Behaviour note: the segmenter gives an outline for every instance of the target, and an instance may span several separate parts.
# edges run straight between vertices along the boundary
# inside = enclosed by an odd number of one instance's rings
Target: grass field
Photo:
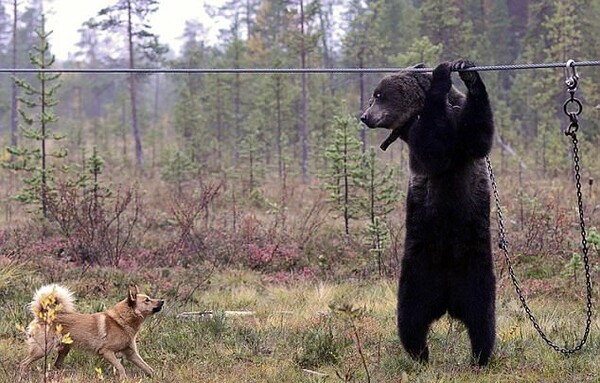
[[[26,306],[37,287],[54,281],[65,285],[76,293],[80,312],[92,313],[106,309],[126,296],[128,283],[136,282],[142,291],[167,300],[165,309],[150,319],[137,338],[141,355],[157,373],[149,379],[128,362],[124,363],[131,382],[480,382],[600,382],[600,316],[594,311],[589,338],[582,351],[567,357],[546,346],[527,318],[510,281],[500,251],[494,246],[497,280],[497,343],[490,365],[482,370],[470,366],[470,344],[463,325],[446,317],[433,325],[429,335],[430,364],[414,363],[401,348],[396,331],[396,279],[403,251],[404,210],[402,202],[387,218],[389,240],[378,257],[371,251],[372,237],[364,233],[365,219],[353,221],[350,235],[345,235],[340,219],[327,205],[327,194],[297,181],[280,188],[272,181],[255,194],[245,195],[235,179],[223,180],[196,180],[182,194],[159,182],[146,182],[140,189],[126,183],[105,200],[82,199],[68,189],[64,190],[50,220],[41,220],[9,198],[0,208],[0,382],[86,382],[116,381],[111,367],[99,357],[72,350],[65,362],[66,370],[44,377],[41,360],[23,377],[17,376],[18,365],[27,352],[20,326],[26,326],[31,319]],[[564,175],[541,177],[533,171],[522,173],[498,170],[511,254],[532,309],[551,339],[562,345],[574,346],[582,335],[585,324],[585,295],[579,231],[572,179]],[[595,303],[598,299],[600,278],[600,205],[597,191],[590,177],[584,191],[590,264]],[[182,313],[209,311],[212,315],[182,317]],[[14,191],[0,191],[0,195],[13,195]],[[498,238],[495,221],[492,236]]]
[[[385,278],[329,282],[311,278],[279,283],[266,282],[264,275],[251,271],[231,269],[214,272],[203,270],[188,271],[159,270],[157,279],[149,281],[147,276],[110,269],[91,269],[65,268],[59,281],[77,292],[79,311],[93,312],[105,309],[125,296],[127,280],[139,280],[141,290],[167,298],[166,309],[149,320],[139,336],[140,353],[157,373],[153,378],[143,377],[140,371],[126,361],[125,366],[132,382],[438,382],[600,382],[600,321],[595,314],[588,343],[581,352],[571,356],[563,356],[546,346],[526,318],[511,285],[503,274],[499,276],[497,310],[497,344],[495,354],[489,367],[480,370],[470,366],[468,336],[460,323],[444,317],[433,326],[429,339],[431,362],[427,365],[421,365],[410,360],[400,347],[395,330],[395,280]],[[42,362],[37,362],[28,374],[19,381],[17,365],[26,355],[24,336],[15,325],[26,325],[29,319],[25,306],[35,288],[50,281],[39,268],[6,264],[0,268],[0,297],[3,303],[0,319],[0,382],[43,382]],[[556,288],[534,286],[530,287],[531,304],[542,325],[556,342],[571,344],[581,335],[584,325],[584,301],[567,286]],[[52,382],[92,382],[116,380],[109,365],[100,358],[73,351],[66,360],[66,370],[49,375]],[[213,310],[213,315],[184,320],[178,313]],[[252,311],[250,316],[229,311]]]

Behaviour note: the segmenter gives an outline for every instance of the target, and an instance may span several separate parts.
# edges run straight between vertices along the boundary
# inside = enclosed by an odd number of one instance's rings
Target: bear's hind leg
[[[426,323],[423,319],[415,317],[409,312],[400,311],[398,314],[398,326],[400,339],[403,346],[411,358],[421,362],[428,362],[429,358],[429,352],[426,340],[430,323]]]
[[[491,271],[488,273],[482,273],[476,277],[469,276],[469,275],[456,278],[453,286],[453,295],[449,309],[450,315],[462,321],[466,327],[470,338],[473,362],[475,365],[483,366],[487,365],[494,349],[496,333],[495,332],[495,290],[494,277]],[[484,274],[488,278],[483,278]]]
[[[462,319],[467,328],[471,342],[472,356],[472,363],[481,366],[487,365],[494,349],[496,333],[495,332],[495,317],[492,309],[488,309],[484,315],[477,317],[472,316],[468,319]]]
[[[446,312],[447,306],[445,295],[446,290],[443,286],[442,279],[430,270],[421,263],[407,260],[405,259],[402,266],[398,293],[398,329],[401,342],[406,351],[413,359],[423,362],[428,362],[429,352],[427,345],[427,336],[431,323],[440,317]]]

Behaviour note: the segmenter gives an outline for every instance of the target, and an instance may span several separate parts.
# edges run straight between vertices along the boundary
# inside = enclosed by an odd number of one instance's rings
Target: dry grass
[[[175,296],[167,297],[170,307],[150,321],[141,333],[139,341],[141,354],[158,373],[153,379],[145,379],[136,368],[126,364],[131,381],[164,382],[297,382],[340,381],[337,375],[346,376],[349,381],[364,382],[366,377],[349,320],[357,327],[372,382],[426,382],[566,382],[598,382],[597,356],[600,351],[600,321],[595,316],[589,341],[582,352],[569,357],[558,354],[545,345],[525,318],[513,291],[500,283],[497,314],[497,348],[490,366],[479,371],[468,364],[469,348],[467,333],[459,322],[444,317],[435,324],[430,332],[431,363],[425,366],[412,362],[401,349],[395,333],[395,280],[379,279],[346,282],[302,281],[287,285],[265,284],[261,275],[251,271],[225,270],[212,275],[210,283],[185,303]],[[16,381],[16,366],[26,353],[23,337],[14,326],[28,321],[25,307],[32,289],[44,278],[29,271],[12,278],[10,290],[2,292],[6,301],[0,321],[0,381]],[[531,302],[544,328],[559,342],[572,343],[583,328],[583,301],[565,299],[564,295],[538,294]],[[81,310],[91,312],[120,299],[122,285],[110,283],[104,293],[82,294],[95,279],[108,277],[115,282],[124,279],[119,271],[90,270],[83,279],[62,281],[79,292]],[[89,382],[112,379],[111,368],[100,358],[74,351],[67,359],[67,369],[53,378],[59,382]],[[199,320],[184,320],[176,316],[179,312],[213,310],[216,316]],[[352,319],[330,308],[346,304],[364,309],[360,315]],[[38,363],[23,381],[42,382],[41,369]],[[229,317],[223,313],[228,310],[249,310],[256,313],[252,316]],[[324,379],[303,371],[303,367],[327,375]],[[165,294],[161,286],[152,284],[144,287]],[[172,273],[173,280],[184,276]]]
[[[16,185],[0,185],[0,303],[0,382],[19,381],[15,369],[26,352],[23,336],[14,325],[29,322],[26,306],[34,289],[45,282],[64,282],[78,294],[80,311],[96,312],[122,298],[125,285],[134,280],[145,290],[168,299],[167,310],[151,319],[140,335],[140,352],[158,375],[148,380],[130,365],[125,365],[134,382],[334,382],[339,381],[366,382],[365,365],[373,382],[600,382],[597,362],[600,351],[600,318],[595,314],[588,343],[582,352],[565,358],[545,345],[527,320],[507,276],[500,253],[495,253],[498,279],[497,320],[497,347],[490,366],[481,370],[469,366],[469,339],[461,323],[444,317],[433,326],[430,335],[431,363],[424,366],[410,360],[400,347],[396,331],[396,274],[402,248],[403,226],[403,204],[387,219],[393,238],[384,259],[386,274],[378,277],[375,263],[359,233],[365,222],[354,221],[350,240],[342,234],[341,223],[331,215],[317,185],[306,186],[291,178],[284,190],[275,176],[267,179],[257,196],[244,195],[232,179],[194,180],[183,194],[176,197],[166,184],[155,179],[142,179],[139,188],[142,206],[131,246],[125,249],[118,267],[83,266],[55,228],[32,219],[8,197],[15,193]],[[580,266],[574,273],[565,268],[579,248],[578,226],[572,180],[568,174],[540,175],[530,168],[521,172],[511,158],[496,162],[497,173],[513,260],[536,315],[553,340],[572,345],[581,334],[584,324],[583,284]],[[112,381],[112,370],[99,358],[74,351],[66,360],[67,369],[53,378],[55,382],[83,382]],[[600,227],[600,200],[596,185],[585,184],[599,167],[597,160],[587,165],[583,180],[588,227]],[[206,310],[217,313],[211,318],[196,321],[177,318],[178,313]],[[203,186],[222,185],[217,196],[201,206]],[[590,250],[594,283],[600,282],[600,271],[597,247]],[[268,262],[249,262],[250,245],[260,255],[282,257]],[[43,382],[39,362],[22,381]],[[224,313],[230,310],[254,311],[254,316],[228,317]],[[334,308],[343,307],[361,308],[353,317]],[[129,175],[124,170],[113,184],[125,183]],[[587,160],[600,149],[586,148]],[[399,188],[404,191],[406,178],[399,179]],[[302,369],[315,371],[327,377],[307,373]],[[174,219],[176,213],[192,219]],[[598,301],[598,288],[594,287],[594,300]],[[355,334],[360,338],[361,358]]]

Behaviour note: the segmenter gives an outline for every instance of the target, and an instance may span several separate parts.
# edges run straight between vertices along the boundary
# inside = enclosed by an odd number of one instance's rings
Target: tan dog
[[[146,318],[162,309],[165,300],[153,299],[138,292],[137,286],[129,286],[128,297],[106,311],[93,314],[83,314],[75,311],[73,294],[66,288],[52,283],[38,289],[30,305],[31,310],[35,318],[27,327],[27,342],[29,346],[29,355],[20,363],[21,374],[33,362],[43,357],[54,348],[59,352],[54,366],[59,370],[71,347],[101,355],[117,369],[120,379],[126,379],[126,371],[114,353],[121,353],[148,375],[152,375],[153,371],[140,356],[137,350],[136,336]]]

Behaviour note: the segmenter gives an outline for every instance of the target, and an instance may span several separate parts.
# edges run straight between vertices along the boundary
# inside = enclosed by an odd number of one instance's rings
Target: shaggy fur
[[[398,301],[398,327],[401,340],[410,357],[427,362],[429,355],[426,339],[431,323],[447,312],[464,323],[470,336],[473,360],[480,365],[487,364],[492,353],[495,340],[495,281],[491,251],[489,182],[484,158],[491,149],[494,129],[492,113],[484,83],[477,72],[459,72],[468,90],[466,97],[451,85],[451,70],[470,67],[472,63],[462,60],[452,63],[441,63],[431,75],[423,73],[399,73],[383,78],[374,91],[370,106],[360,118],[370,129],[379,127],[393,130],[382,146],[386,147],[398,137],[408,143],[411,175],[408,189],[406,211],[406,239],[399,284]]]
[[[126,379],[126,371],[114,353],[119,352],[150,376],[153,372],[152,368],[147,365],[137,351],[136,336],[146,318],[162,309],[164,301],[159,299],[154,299],[139,293],[137,287],[130,287],[126,298],[108,310],[103,312],[92,314],[84,314],[76,312],[73,295],[67,288],[53,284],[44,286],[37,290],[30,305],[31,310],[35,319],[30,323],[27,329],[27,343],[29,347],[29,354],[20,364],[21,373],[25,372],[28,366],[54,349],[59,353],[54,366],[60,369],[66,356],[72,347],[101,355],[118,371],[120,379]],[[37,315],[42,307],[42,300],[49,295],[53,295],[60,306],[55,319],[45,332],[47,324]],[[61,342],[62,336],[69,333],[73,343],[67,344]],[[56,334],[58,325],[62,326],[61,334]]]

